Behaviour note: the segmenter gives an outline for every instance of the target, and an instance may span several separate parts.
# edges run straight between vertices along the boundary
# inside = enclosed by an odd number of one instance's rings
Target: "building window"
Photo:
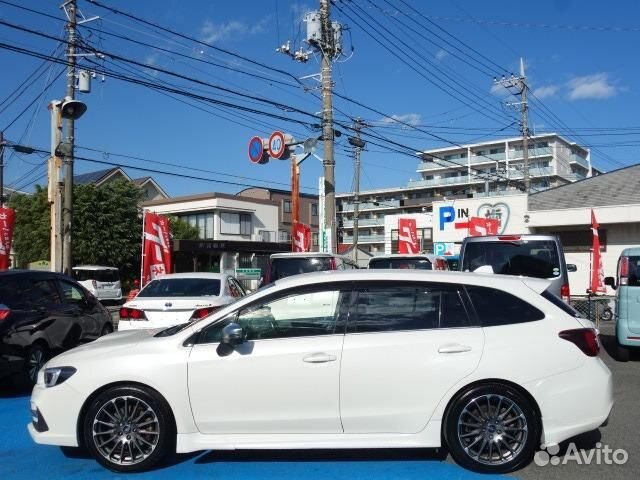
[[[283,212],[286,213],[291,213],[292,208],[290,200],[284,200],[283,203]]]
[[[198,235],[200,239],[214,239],[214,220],[213,222],[214,217],[213,213],[207,213],[203,214],[186,215],[182,216],[181,215],[181,219],[187,222],[189,225],[198,229]]]
[[[221,222],[220,230],[222,234],[243,235],[251,235],[252,228],[251,221],[251,214],[242,214],[223,212],[220,214]]]
[[[279,241],[282,243],[287,243],[291,241],[290,234],[288,231],[281,230],[280,232],[279,230]]]
[[[316,217],[318,216],[318,204],[314,203],[312,203],[311,206],[311,216]]]
[[[317,232],[312,234],[312,246],[316,247],[319,246],[319,235]]]

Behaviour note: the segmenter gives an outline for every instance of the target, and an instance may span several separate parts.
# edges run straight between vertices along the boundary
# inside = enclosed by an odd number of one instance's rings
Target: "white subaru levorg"
[[[354,270],[306,274],[282,279],[202,319],[166,329],[118,332],[55,357],[42,368],[31,398],[32,420],[27,429],[37,443],[86,448],[102,465],[115,471],[132,472],[151,468],[172,453],[216,449],[273,449],[446,447],[458,463],[472,470],[495,473],[512,471],[529,463],[540,444],[552,445],[605,424],[613,404],[611,373],[598,356],[600,345],[596,330],[559,299],[547,292],[548,280],[454,272]]]

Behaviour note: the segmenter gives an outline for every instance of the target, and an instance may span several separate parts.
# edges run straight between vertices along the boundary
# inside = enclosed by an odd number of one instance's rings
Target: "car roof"
[[[400,269],[396,270],[382,269],[357,269],[354,270],[315,272],[290,276],[277,280],[274,285],[283,288],[309,285],[321,282],[342,281],[416,281],[459,284],[475,286],[490,287],[508,291],[510,287],[520,287],[523,283],[536,292],[541,293],[551,284],[550,280],[527,277],[481,273],[462,272],[446,270],[441,271]]]
[[[496,242],[514,240],[546,240],[557,241],[558,239],[557,235],[549,234],[502,234],[504,235],[486,236],[470,237],[466,237],[462,242],[469,243]]]
[[[324,252],[288,252],[286,253],[277,253],[270,256],[271,259],[290,258],[333,258],[331,257],[340,258],[345,258],[341,255]]]
[[[436,257],[435,255],[427,254],[386,254],[384,255],[378,255],[369,259],[370,262],[377,259],[391,259],[395,258],[402,259],[426,259],[430,261]]]
[[[640,247],[631,247],[625,249],[621,252],[621,256],[640,256]]]
[[[193,278],[214,279],[223,280],[231,275],[224,273],[200,272],[185,272],[183,273],[165,274],[160,277],[156,278],[158,280],[180,278]]]
[[[60,273],[42,270],[15,269],[11,269],[4,271],[0,271],[0,276],[25,275],[29,275],[52,276],[58,276],[62,277],[67,278],[66,276]]]
[[[119,268],[110,266],[88,265],[80,265],[72,268],[74,270],[119,270],[117,269]]]

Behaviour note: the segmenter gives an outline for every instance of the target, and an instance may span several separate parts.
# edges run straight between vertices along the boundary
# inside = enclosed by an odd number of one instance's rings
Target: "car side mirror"
[[[223,328],[222,333],[222,338],[221,343],[223,343],[231,346],[235,346],[244,343],[244,332],[242,328],[239,324],[235,323],[230,323]]]
[[[567,271],[570,272],[577,272],[577,266],[574,264],[567,264]]]
[[[614,289],[618,288],[617,287],[615,284],[615,281],[614,277],[605,277],[604,282],[605,285],[609,286]]]

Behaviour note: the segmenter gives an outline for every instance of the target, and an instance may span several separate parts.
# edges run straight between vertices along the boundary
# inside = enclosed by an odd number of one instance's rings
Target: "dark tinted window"
[[[3,304],[10,308],[24,307],[27,304],[25,292],[31,287],[26,279],[19,278],[15,276],[3,276],[0,280],[0,304]]]
[[[629,256],[628,259],[628,281],[627,286],[637,287],[640,286],[640,256]]]
[[[569,305],[560,298],[555,295],[547,290],[545,290],[541,295],[546,299],[562,310],[566,313],[575,317],[583,318],[583,315],[578,311]]]
[[[79,270],[73,269],[73,278],[78,281],[82,281],[93,280],[100,282],[112,283],[119,281],[119,274],[118,270]]]
[[[294,275],[312,272],[331,270],[332,268],[332,259],[328,257],[293,257],[289,258],[276,258],[271,261],[271,281],[275,281],[279,279]]]
[[[432,270],[432,264],[427,258],[385,258],[375,259],[376,258],[370,260],[369,264],[369,268],[376,269],[413,269]]]
[[[488,265],[492,267],[494,272],[498,274],[519,275],[540,278],[555,278],[561,275],[557,244],[553,240],[546,241],[534,240],[532,241],[524,241],[470,242],[466,244],[463,254],[462,271],[473,271],[482,266]]]
[[[27,300],[38,306],[44,306],[52,304],[57,304],[61,303],[60,296],[53,280],[35,280],[29,282],[29,289],[24,293]]]
[[[448,286],[410,285],[400,286],[388,285],[357,290],[357,297],[354,308],[356,313],[351,318],[349,330],[353,332],[379,332],[457,327],[469,325],[469,320],[457,290]]]
[[[169,278],[167,279],[159,279],[151,281],[148,285],[143,288],[137,296],[140,297],[164,297],[217,296],[220,294],[221,282],[217,279],[195,278]]]
[[[482,325],[486,327],[522,323],[544,319],[544,315],[541,311],[517,297],[506,292],[500,290],[484,287],[468,286],[467,290],[474,306],[477,314]]]

